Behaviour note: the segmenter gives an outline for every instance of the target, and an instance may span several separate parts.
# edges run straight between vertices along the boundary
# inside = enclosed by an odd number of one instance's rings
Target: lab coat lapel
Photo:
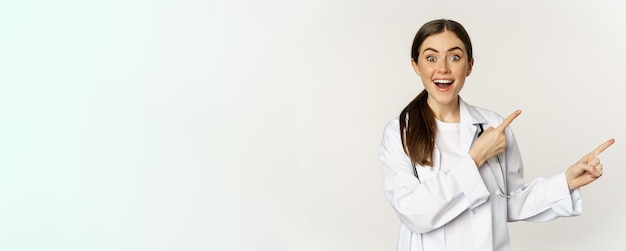
[[[487,123],[486,122],[485,118],[472,107],[465,103],[459,96],[460,110],[460,145],[464,152],[468,152],[473,142],[477,138],[479,131],[479,124]]]
[[[480,128],[479,125],[482,124],[485,129],[490,126],[485,118],[478,110],[466,103],[459,97],[460,109],[460,120],[461,124],[460,133],[461,146],[467,153],[480,132]],[[503,172],[505,171],[500,169],[500,165],[494,165],[491,159],[484,163],[488,166],[485,167],[492,169],[493,173],[496,174],[494,178],[496,179],[499,186],[504,188]]]

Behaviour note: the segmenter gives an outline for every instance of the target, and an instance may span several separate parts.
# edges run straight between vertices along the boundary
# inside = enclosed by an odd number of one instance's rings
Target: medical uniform
[[[523,179],[523,165],[519,149],[511,128],[506,128],[507,148],[504,152],[486,162],[482,167],[478,168],[468,152],[473,142],[478,136],[482,128],[496,127],[502,123],[503,119],[500,115],[488,110],[472,106],[460,99],[460,122],[458,126],[458,135],[453,138],[458,141],[460,155],[456,156],[453,161],[442,160],[441,141],[436,144],[433,156],[433,167],[416,166],[417,178],[409,158],[403,150],[397,117],[390,121],[385,127],[380,149],[385,196],[397,214],[400,220],[400,228],[397,246],[397,251],[432,251],[453,250],[453,242],[469,243],[459,250],[489,251],[494,250],[510,250],[507,222],[520,220],[538,222],[549,221],[559,217],[580,215],[582,211],[582,200],[579,189],[569,191],[564,172],[548,178],[539,178],[527,184]],[[468,236],[460,236],[459,232],[464,233]]]

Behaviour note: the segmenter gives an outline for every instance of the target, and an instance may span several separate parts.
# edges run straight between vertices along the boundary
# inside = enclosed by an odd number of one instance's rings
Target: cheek
[[[465,65],[461,66],[460,66],[455,69],[457,73],[458,76],[462,76],[464,77],[469,75],[470,71],[469,67],[468,67]]]
[[[469,75],[469,74],[471,70],[472,69],[468,66],[470,65],[466,65],[462,67],[462,69],[466,76]]]
[[[425,77],[429,77],[434,73],[434,69],[426,67],[422,67],[421,69],[420,67],[420,76]]]

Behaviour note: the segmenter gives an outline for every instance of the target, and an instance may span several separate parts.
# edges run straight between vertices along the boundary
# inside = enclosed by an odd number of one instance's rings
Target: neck
[[[443,103],[434,102],[434,100],[428,100],[428,104],[434,114],[435,118],[443,122],[456,123],[460,122],[460,107],[458,95],[454,100],[448,103],[442,104]]]

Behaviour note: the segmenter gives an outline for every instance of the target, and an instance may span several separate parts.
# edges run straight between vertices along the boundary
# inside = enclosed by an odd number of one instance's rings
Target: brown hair
[[[432,156],[434,151],[437,128],[434,115],[427,103],[428,93],[424,90],[419,94],[401,111],[399,118],[400,130],[403,147],[405,152],[410,158],[413,165],[429,166],[433,166]],[[438,34],[447,31],[451,31],[462,41],[466,48],[468,61],[472,61],[473,55],[471,41],[468,34],[462,25],[456,21],[444,19],[437,19],[426,23],[420,28],[416,34],[412,45],[411,54],[412,59],[417,65],[421,45],[429,36]]]

